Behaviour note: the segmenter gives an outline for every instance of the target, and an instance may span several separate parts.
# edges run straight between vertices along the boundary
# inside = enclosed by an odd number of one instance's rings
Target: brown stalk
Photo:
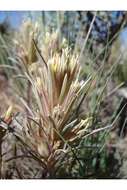
[[[1,174],[2,166],[2,147],[3,137],[4,137],[6,132],[5,129],[1,128],[0,129],[0,180],[2,177],[2,172]]]
[[[48,67],[46,62],[44,58],[41,53],[41,52],[36,43],[34,39],[33,38],[33,42],[36,49],[38,53],[43,61],[45,65],[47,70],[48,70]]]

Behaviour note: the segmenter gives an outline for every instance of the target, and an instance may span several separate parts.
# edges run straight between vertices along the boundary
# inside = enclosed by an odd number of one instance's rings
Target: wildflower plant
[[[61,153],[66,153],[71,150],[71,145],[78,145],[80,140],[85,133],[89,124],[89,120],[81,120],[73,116],[78,104],[77,102],[88,87],[89,80],[85,81],[79,81],[80,67],[78,61],[78,57],[72,54],[70,50],[67,48],[63,49],[61,54],[57,53],[52,56],[48,61],[46,66],[42,63],[40,63],[38,70],[34,76],[29,73],[25,74],[30,83],[32,87],[33,97],[32,105],[28,109],[29,114],[32,119],[29,128],[26,123],[27,130],[25,130],[25,137],[27,141],[31,148],[39,154],[42,161],[45,162],[48,167],[49,168],[55,171],[55,165],[59,159]],[[27,131],[29,130],[29,133]]]
[[[77,113],[85,97],[93,87],[94,89],[95,77],[89,77],[84,80],[81,79],[82,70],[80,60],[80,55],[75,51],[68,47],[66,39],[63,39],[60,46],[58,38],[58,32],[50,33],[46,32],[45,39],[41,34],[41,28],[39,24],[35,24],[30,21],[23,22],[23,24],[19,32],[16,33],[13,41],[14,45],[14,52],[12,61],[16,63],[14,76],[16,75],[14,83],[19,80],[24,88],[19,88],[18,94],[23,106],[25,107],[22,120],[17,123],[17,116],[14,116],[11,126],[13,133],[16,137],[24,146],[32,156],[33,159],[38,160],[39,166],[43,171],[43,178],[80,177],[84,177],[85,175],[86,166],[84,166],[84,162],[80,159],[78,154],[82,154],[84,150],[79,148],[83,143],[87,143],[87,137],[103,130],[103,128],[98,128],[98,124],[94,131],[91,126],[93,119],[90,114],[84,115],[81,117]],[[96,139],[96,134],[94,139],[93,135],[88,141],[90,143]],[[8,113],[13,108],[9,108],[9,110],[5,116],[4,120],[8,118]],[[111,127],[106,127],[104,129],[108,129]],[[19,157],[17,154],[14,158]],[[14,126],[18,126],[16,130]],[[27,161],[27,162],[29,166],[29,161]],[[16,166],[18,168],[17,163]]]
[[[21,82],[24,87],[21,92],[19,87],[19,98],[25,107],[26,114],[22,123],[20,123],[20,127],[15,134],[25,146],[28,146],[31,152],[35,154],[37,158],[40,162],[46,177],[57,177],[61,174],[57,174],[62,162],[64,166],[69,162],[73,164],[74,160],[81,166],[82,165],[77,157],[76,148],[80,143],[81,139],[88,133],[88,128],[90,125],[90,118],[82,118],[77,117],[76,112],[82,98],[88,89],[90,85],[91,78],[86,79],[85,81],[80,79],[81,66],[79,60],[79,55],[74,53],[67,45],[66,40],[63,40],[62,45],[58,51],[57,32],[51,35],[51,39],[49,41],[49,33],[46,34],[46,38],[43,46],[41,39],[39,24],[34,24],[29,21],[25,21],[18,33],[16,33],[13,41],[14,45],[14,52],[12,60],[15,64],[15,71],[14,75],[17,77],[15,81],[21,79]],[[22,93],[22,91],[26,91],[26,95]],[[66,173],[66,166],[63,172]],[[47,46],[47,40],[49,43]]]

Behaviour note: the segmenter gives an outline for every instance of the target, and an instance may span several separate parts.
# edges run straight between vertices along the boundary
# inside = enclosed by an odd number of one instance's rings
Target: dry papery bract
[[[79,81],[80,66],[77,59],[76,55],[71,55],[71,52],[67,49],[63,49],[61,55],[58,53],[54,54],[54,56],[49,59],[47,63],[47,67],[43,64],[39,66],[38,70],[34,76],[29,73],[25,74],[27,79],[30,81],[32,88],[33,94],[33,98],[32,105],[30,105],[28,109],[29,113],[32,118],[31,123],[29,119],[29,125],[26,125],[25,132],[27,142],[34,150],[38,152],[43,161],[49,162],[56,161],[55,157],[57,153],[70,151],[70,144],[78,143],[79,140],[85,133],[89,124],[89,119],[81,120],[73,116],[78,105],[78,101],[88,87],[89,80],[85,81]],[[29,129],[29,133],[27,132]]]

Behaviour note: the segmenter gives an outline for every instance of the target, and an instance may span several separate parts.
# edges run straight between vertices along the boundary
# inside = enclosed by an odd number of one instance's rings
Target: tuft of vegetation
[[[4,31],[0,32],[0,67],[5,77],[5,85],[8,90],[3,92],[2,101],[4,105],[4,109],[1,113],[0,130],[0,178],[7,178],[31,179],[58,178],[117,178],[123,175],[124,171],[122,164],[122,159],[120,156],[121,147],[119,143],[121,136],[119,135],[123,132],[126,121],[126,117],[124,117],[124,125],[120,126],[119,121],[123,116],[126,106],[126,100],[119,97],[118,93],[120,88],[123,87],[125,80],[117,84],[114,79],[121,63],[121,56],[113,56],[113,42],[124,25],[123,18],[118,25],[116,32],[111,30],[104,43],[100,43],[98,47],[94,50],[95,40],[92,35],[100,13],[88,12],[87,14],[84,12],[85,17],[91,18],[89,25],[85,31],[85,39],[82,28],[78,32],[76,38],[72,35],[68,41],[67,35],[64,30],[67,23],[70,22],[66,17],[67,12],[57,12],[55,23],[57,27],[51,30],[52,26],[47,26],[45,22],[45,14],[42,14],[42,21],[39,16],[37,23],[28,18],[24,20],[18,31],[14,31],[10,28],[5,26],[10,33]],[[83,13],[78,12],[82,18]]]

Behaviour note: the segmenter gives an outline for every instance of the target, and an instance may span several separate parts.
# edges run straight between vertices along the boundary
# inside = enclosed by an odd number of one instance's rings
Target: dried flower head
[[[14,41],[16,55],[20,61],[24,63],[25,65],[29,65],[37,61],[38,60],[37,55],[37,54],[33,41],[33,39],[37,39],[37,38],[39,31],[39,27],[37,23],[34,24],[29,20],[23,22],[21,27],[19,31],[16,33]]]
[[[72,51],[67,45],[65,40],[63,40],[63,44],[61,46],[61,50],[58,50],[57,33],[52,34],[50,40],[50,35],[46,37],[44,45],[39,41],[36,45],[36,40],[34,44],[32,39],[36,39],[38,32],[38,27],[33,26],[32,22],[24,23],[23,27],[18,35],[17,42],[16,53],[19,60],[21,62],[28,66],[28,68],[24,73],[26,79],[28,79],[31,94],[28,93],[30,99],[31,97],[31,101],[22,98],[22,102],[23,102],[27,110],[27,115],[26,124],[23,125],[23,131],[25,142],[35,152],[36,152],[42,162],[43,162],[47,165],[48,169],[54,168],[58,160],[59,162],[59,156],[64,154],[70,152],[71,145],[75,145],[79,143],[80,139],[85,135],[89,126],[90,122],[89,118],[82,120],[76,117],[76,110],[79,104],[79,102],[82,96],[86,91],[88,89],[89,79],[85,81],[80,81],[80,75],[81,67],[78,59],[78,55],[72,53]],[[45,59],[40,55],[39,59],[37,56],[37,47],[43,55]]]
[[[86,128],[90,125],[88,120],[81,120],[81,121],[76,118],[73,120],[70,119],[77,107],[76,101],[77,102],[81,96],[83,91],[85,92],[85,90],[88,81],[84,82],[85,81],[79,81],[80,67],[77,56],[72,54],[68,47],[62,50],[62,54],[58,53],[54,54],[47,62],[47,69],[43,63],[40,63],[39,67],[37,71],[36,75],[29,75],[27,72],[26,76],[31,83],[34,95],[31,107],[30,113],[32,117],[31,125],[29,129],[29,133],[26,133],[27,140],[30,145],[39,153],[44,160],[49,158],[54,157],[55,152],[64,147],[66,143],[62,140],[64,139],[66,142],[71,143],[75,142],[81,138],[85,133]],[[37,126],[36,121],[38,124]]]

